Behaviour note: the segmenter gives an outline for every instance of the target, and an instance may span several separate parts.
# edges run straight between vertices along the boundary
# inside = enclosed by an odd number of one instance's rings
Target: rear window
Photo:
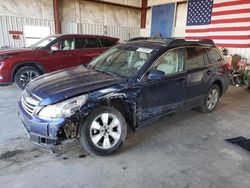
[[[114,45],[116,43],[108,39],[100,39],[102,47],[110,47]]]
[[[207,52],[209,57],[210,63],[216,63],[221,61],[222,59],[223,61],[223,58],[220,54],[216,48],[211,48],[207,49]]]

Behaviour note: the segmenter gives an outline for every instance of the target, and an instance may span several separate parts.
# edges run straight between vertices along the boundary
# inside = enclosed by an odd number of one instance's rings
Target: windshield
[[[104,53],[98,57],[89,64],[89,68],[91,68],[108,73],[117,75],[118,76],[127,78],[133,76],[144,64],[150,57],[153,54],[153,50],[148,48],[142,48],[134,47],[126,48],[116,47]]]
[[[38,49],[46,46],[51,42],[55,40],[58,36],[49,36],[45,38],[44,38],[33,44],[29,46],[29,48]]]

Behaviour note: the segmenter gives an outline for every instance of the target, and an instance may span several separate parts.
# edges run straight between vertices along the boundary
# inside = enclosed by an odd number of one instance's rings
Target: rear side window
[[[186,70],[189,70],[197,68],[204,66],[204,60],[205,50],[204,48],[196,47],[191,47],[186,49]]]
[[[75,41],[75,49],[81,49],[86,48],[86,46],[85,39],[83,38],[76,38]]]
[[[79,49],[92,48],[96,48],[100,47],[98,39],[94,38],[76,38],[75,43],[75,49]]]
[[[114,45],[115,43],[113,41],[106,39],[100,39],[102,47],[110,47]]]
[[[100,47],[99,44],[99,43],[98,39],[94,38],[89,38],[87,39],[86,40],[86,48],[96,48]]]
[[[211,48],[207,49],[207,52],[209,57],[210,63],[216,63],[221,61],[222,59],[223,61],[223,58],[220,54],[216,48]]]

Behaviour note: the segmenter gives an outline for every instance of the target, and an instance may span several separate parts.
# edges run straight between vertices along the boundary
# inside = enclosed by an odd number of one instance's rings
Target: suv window
[[[85,40],[86,44],[86,48],[96,48],[100,47],[99,44],[99,40],[95,38],[89,38]]]
[[[204,65],[204,61],[205,49],[200,47],[188,47],[190,48],[186,48],[186,70],[188,70],[198,68]]]
[[[106,39],[100,39],[102,47],[109,47],[115,44],[113,41]]]
[[[90,48],[97,48],[99,47],[99,43],[98,39],[94,38],[76,38],[75,43],[75,49],[79,49]]]
[[[168,75],[183,71],[184,69],[184,49],[177,49],[170,51],[165,54],[153,65],[151,69],[154,70],[159,70],[164,72],[166,76],[167,75]]]
[[[219,53],[216,48],[210,48],[206,50],[208,51],[207,52],[210,60],[210,63],[216,63],[222,60],[223,58]]]
[[[75,41],[75,49],[81,49],[86,48],[86,43],[84,38],[76,38]]]
[[[75,48],[75,42],[74,38],[67,38],[59,40],[53,44],[52,45],[50,48],[52,50],[64,50],[62,51],[70,50],[74,50]]]

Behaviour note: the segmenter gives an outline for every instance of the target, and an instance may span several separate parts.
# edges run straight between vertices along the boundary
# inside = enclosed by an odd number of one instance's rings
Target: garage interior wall
[[[122,41],[129,39],[127,38],[135,37],[140,35],[140,10],[138,9],[126,8],[113,5],[109,5],[95,2],[80,0],[62,0],[60,11],[62,19],[62,33],[73,33],[94,34],[105,35],[117,37]],[[115,0],[110,1],[110,2],[132,6],[140,8],[141,0],[131,1],[133,0],[125,0],[121,1]]]
[[[113,36],[121,39],[121,41],[126,40],[131,37],[136,37],[140,35],[140,12],[141,0],[104,0],[108,2],[137,7],[139,8],[129,8],[106,4],[88,1],[89,0],[60,0],[60,5],[59,10],[61,19],[62,33],[94,34]],[[46,26],[50,28],[51,34],[55,33],[54,29],[53,0],[0,0],[0,31],[2,34],[0,37],[0,46],[9,46],[20,47],[25,46],[25,36],[21,35],[20,39],[13,39],[9,32],[10,31],[19,31],[23,32],[24,25]]]
[[[187,14],[187,1],[185,0],[148,0],[148,7],[151,7],[147,9],[146,27],[145,29],[141,29],[140,32],[141,36],[145,36],[146,37],[150,36],[151,25],[152,17],[152,6],[160,5],[165,4],[171,3],[175,3],[177,4],[176,9],[174,26],[173,31],[174,29],[173,36],[174,37],[185,37],[185,33]],[[248,59],[248,62],[250,62],[250,48],[228,48],[229,52],[232,54],[236,54],[240,55],[240,56]]]

